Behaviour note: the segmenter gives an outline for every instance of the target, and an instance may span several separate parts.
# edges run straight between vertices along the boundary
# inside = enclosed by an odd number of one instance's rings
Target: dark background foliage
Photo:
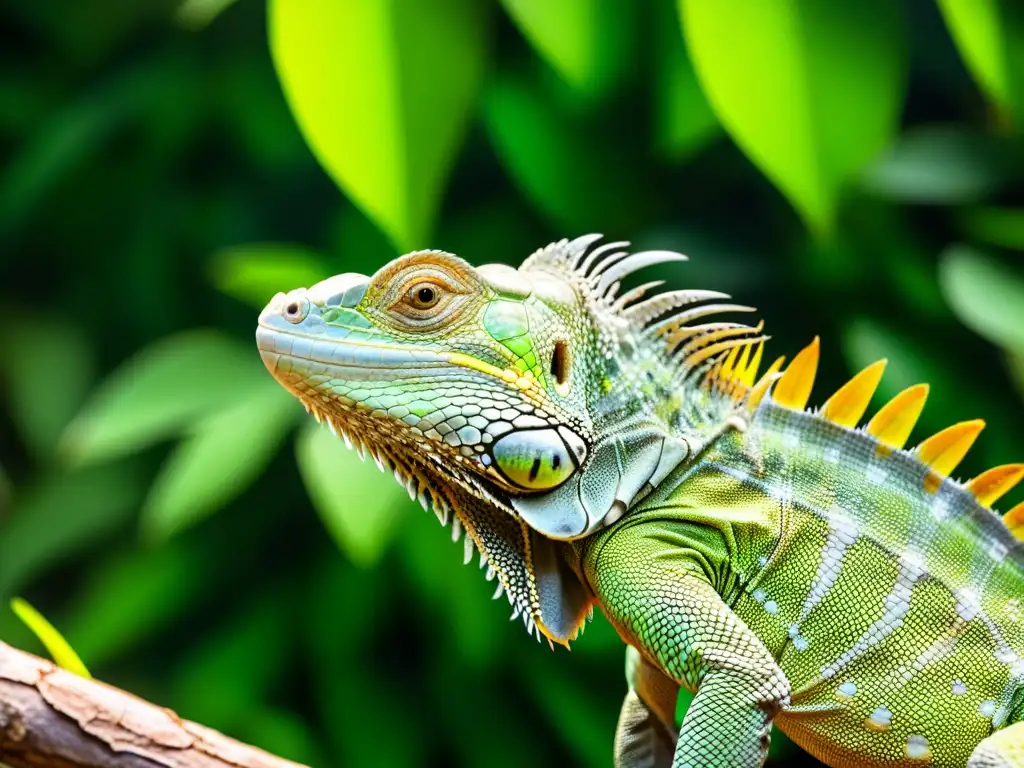
[[[153,0],[0,1],[0,395],[0,639],[40,653],[39,643],[5,606],[12,596],[24,595],[55,623],[96,675],[220,730],[313,765],[609,765],[612,734],[624,686],[621,644],[600,617],[570,653],[539,647],[490,596],[491,588],[405,493],[316,427],[263,371],[251,339],[257,311],[272,294],[342,271],[371,272],[404,249],[441,247],[476,262],[517,262],[548,241],[589,231],[689,253],[693,261],[666,274],[675,283],[724,290],[762,310],[777,354],[791,355],[819,333],[824,344],[816,403],[852,373],[881,356],[890,362],[877,402],[910,384],[928,380],[933,391],[916,439],[960,419],[983,417],[990,425],[958,475],[1019,459],[1024,385],[1024,142],[1024,22],[1015,2],[993,0],[682,2],[685,42],[675,4],[457,0],[329,3],[318,0]],[[781,737],[772,748],[775,764],[815,764]]]

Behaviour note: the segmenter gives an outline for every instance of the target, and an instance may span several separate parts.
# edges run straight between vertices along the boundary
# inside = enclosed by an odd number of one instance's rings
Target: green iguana
[[[257,342],[267,369],[316,417],[394,476],[464,542],[467,562],[476,552],[531,634],[568,646],[597,604],[627,644],[627,691],[613,746],[618,766],[760,766],[765,757],[773,722],[808,752],[831,766],[1024,766],[1024,548],[1011,530],[1024,531],[1024,503],[1000,519],[988,506],[1024,476],[1024,463],[997,467],[964,484],[948,477],[983,427],[979,420],[956,424],[907,451],[903,447],[923,407],[927,386],[910,387],[858,427],[882,374],[884,360],[863,370],[817,409],[806,410],[818,362],[817,338],[783,370],[781,357],[758,378],[765,337],[761,327],[707,319],[722,312],[750,311],[707,289],[653,292],[659,280],[623,292],[620,283],[631,272],[686,258],[669,251],[627,252],[621,241],[597,246],[597,234],[551,244],[530,256],[519,269],[493,263],[476,268],[444,251],[422,251],[399,257],[371,277],[346,273],[274,298],[258,319]],[[678,730],[673,717],[680,685],[696,694]]]

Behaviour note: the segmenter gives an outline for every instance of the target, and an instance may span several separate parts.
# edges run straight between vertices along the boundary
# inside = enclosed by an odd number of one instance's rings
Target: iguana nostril
[[[284,308],[284,316],[286,320],[293,324],[297,324],[303,321],[308,315],[310,303],[308,299],[304,297],[303,298],[290,301]]]

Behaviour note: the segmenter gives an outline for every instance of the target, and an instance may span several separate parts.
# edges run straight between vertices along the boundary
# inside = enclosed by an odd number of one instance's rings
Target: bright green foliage
[[[486,4],[469,0],[445,0],[428,4],[410,0],[339,3],[329,0],[269,0],[270,39],[276,67],[298,123],[320,162],[357,204],[378,223],[399,249],[411,249],[431,236],[446,179],[469,123],[469,115],[484,72],[488,14]]]
[[[1003,266],[998,262],[970,248],[960,246],[949,248],[940,265],[940,282],[951,307],[965,325],[994,344],[1011,349],[1024,350],[1024,278],[1015,270]]]
[[[411,505],[404,492],[390,477],[381,475],[372,462],[362,462],[325,428],[321,429],[312,424],[301,431],[296,446],[296,456],[305,486],[327,530],[354,562],[364,567],[372,566],[380,559],[386,546],[394,535]],[[373,514],[366,514],[367,509],[374,509]]]
[[[16,598],[11,601],[11,608],[20,619],[29,627],[46,649],[57,665],[73,673],[86,678],[91,678],[90,673],[78,655],[71,647],[60,633],[48,620],[26,601],[20,598]]]
[[[698,76],[719,119],[745,153],[785,193],[813,229],[826,233],[832,229],[842,187],[864,164],[885,147],[895,131],[901,108],[907,63],[900,5],[884,0],[837,4],[798,0],[765,3],[754,0],[679,0],[683,30]],[[843,120],[831,119],[841,112]]]
[[[989,96],[1011,114],[1017,124],[1024,119],[1024,8],[1014,0],[937,0],[947,23],[951,34],[967,65]]]
[[[621,80],[638,48],[636,9],[627,3],[611,3],[600,0],[565,0],[553,4],[545,0],[502,0],[502,5],[535,49],[573,87],[585,92],[601,93]]]

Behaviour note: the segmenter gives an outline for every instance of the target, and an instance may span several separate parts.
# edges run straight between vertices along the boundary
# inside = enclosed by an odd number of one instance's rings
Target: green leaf
[[[72,464],[81,465],[106,461],[146,448],[154,443],[180,433],[206,414],[235,402],[239,391],[247,389],[255,377],[264,376],[256,351],[212,330],[192,330],[166,337],[141,351],[107,378],[68,427],[61,439],[60,451]]]
[[[977,201],[998,189],[1008,177],[1007,150],[998,139],[955,126],[925,126],[907,133],[894,145],[865,169],[861,178],[862,187],[874,195],[897,202],[927,204],[954,204]]]
[[[902,102],[907,65],[900,5],[889,0],[864,0],[854,3],[824,3],[817,0],[715,0],[678,0],[685,36],[694,65],[712,108],[740,148],[791,201],[812,229],[824,234],[832,229],[842,185],[888,143],[896,127]]]
[[[641,220],[655,215],[661,202],[651,195],[650,188],[639,183],[635,166],[623,152],[620,144],[591,125],[563,112],[557,99],[546,98],[544,91],[521,73],[512,72],[499,75],[489,83],[484,100],[485,128],[502,164],[530,202],[562,231],[593,231],[596,222],[606,231],[629,231]]]
[[[192,644],[174,677],[179,707],[204,724],[219,730],[237,731],[255,702],[265,702],[271,689],[284,673],[293,619],[290,600],[282,591],[270,589],[243,604],[242,610],[233,612],[205,632],[197,643]]]
[[[10,604],[13,611],[23,621],[42,643],[53,660],[58,666],[68,671],[85,678],[91,679],[91,675],[79,656],[55,627],[33,607],[26,601],[20,598],[13,598]]]
[[[951,308],[965,325],[994,344],[1004,348],[1019,351],[1024,350],[1024,269],[1013,270],[967,246],[957,245],[949,248],[942,256],[939,267],[940,284]]]
[[[1024,8],[1018,0],[937,0],[951,34],[969,70],[990,98],[1012,114],[1018,121],[1024,118]]]
[[[336,438],[326,429],[312,422],[300,431],[296,446],[296,457],[307,491],[324,524],[339,546],[357,566],[369,567],[377,561],[398,528],[404,515],[412,505],[406,498],[406,493],[391,476],[379,472],[373,461],[361,462],[354,451],[347,449],[340,438]]]
[[[232,5],[237,0],[182,0],[175,13],[175,21],[184,28],[198,31],[206,27],[219,15]]]
[[[290,427],[302,413],[297,402],[269,376],[236,395],[235,403],[197,422],[190,436],[170,456],[153,483],[143,508],[140,522],[144,538],[151,541],[161,541],[191,526],[229,502],[249,486],[268,464]]]
[[[45,477],[38,485],[19,489],[10,516],[2,522],[0,529],[0,598],[7,597],[40,572],[68,558],[123,527],[135,511],[142,492],[138,468],[126,463]]]
[[[323,167],[362,210],[380,225],[401,251],[421,248],[429,241],[449,171],[468,127],[477,91],[484,74],[489,33],[488,4],[472,0],[439,0],[427,4],[416,0],[370,0],[341,3],[331,0],[269,0],[270,43],[275,65],[290,106],[305,137]]]
[[[258,243],[237,246],[220,250],[213,256],[209,271],[213,284],[222,292],[258,309],[263,309],[275,294],[301,287],[308,287],[332,275],[331,269],[319,255],[301,246],[288,244]]]
[[[685,46],[680,44],[677,19],[673,7],[667,3],[657,3],[657,9],[662,15],[657,30],[658,35],[656,85],[654,108],[655,145],[662,154],[674,161],[680,161],[693,155],[720,134],[720,125],[703,92]]]
[[[968,236],[983,243],[1013,250],[1024,251],[1024,209],[1019,209],[996,207],[977,207],[964,210],[959,215],[959,223]]]
[[[208,578],[201,551],[176,543],[154,550],[134,550],[121,554],[108,555],[87,577],[84,585],[76,594],[64,623],[66,634],[80,651],[95,666],[118,659],[145,640],[182,617],[186,606],[209,593]]]
[[[573,87],[590,94],[599,94],[614,86],[629,69],[636,58],[630,49],[635,36],[635,7],[632,3],[604,2],[597,0],[560,0],[554,3],[544,0],[501,0],[504,8],[531,45],[550,66]]]
[[[80,405],[93,379],[95,366],[88,342],[80,328],[71,324],[36,318],[31,323],[15,320],[0,331],[0,346],[5,350],[0,360],[0,373],[6,386],[11,417],[20,435],[37,459],[49,458],[55,449],[59,436]]]

